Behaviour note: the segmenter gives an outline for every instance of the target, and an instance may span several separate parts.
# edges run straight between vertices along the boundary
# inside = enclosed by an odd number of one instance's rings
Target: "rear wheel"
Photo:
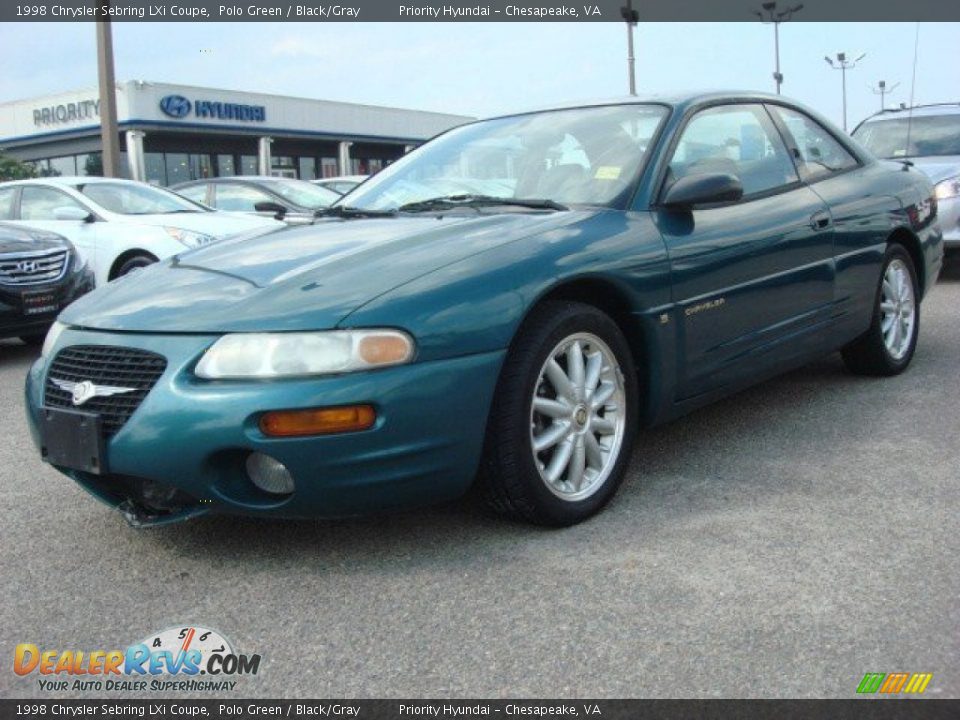
[[[919,302],[917,296],[916,270],[908,252],[899,244],[891,244],[886,253],[876,296],[872,323],[868,331],[844,348],[841,353],[848,369],[858,374],[888,376],[900,373],[909,365],[915,350],[919,328]]]
[[[537,309],[524,325],[507,358],[492,407],[480,480],[488,504],[499,512],[538,524],[560,526],[575,524],[598,512],[612,498],[625,474],[636,431],[637,385],[630,349],[615,322],[594,307],[572,302],[550,302]]]

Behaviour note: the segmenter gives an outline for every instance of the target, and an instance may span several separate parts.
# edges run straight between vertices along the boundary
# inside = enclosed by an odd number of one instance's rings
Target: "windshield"
[[[79,185],[76,189],[105,209],[111,212],[127,215],[160,214],[206,212],[206,208],[171,192],[143,184],[98,182]]]
[[[264,188],[276,194],[298,206],[314,210],[327,207],[339,199],[341,195],[326,188],[317,186],[305,181],[297,180],[281,180],[264,180],[259,182]]]
[[[908,137],[908,117],[898,117],[893,119],[875,120],[863,124],[854,133],[854,137],[878,157],[888,158],[960,155],[960,113],[947,115],[914,117],[909,123],[909,148],[907,147]]]
[[[625,197],[641,169],[651,141],[668,110],[661,106],[635,104],[554,111],[484,121],[457,128],[427,143],[385,169],[348,195],[345,201],[350,207],[368,210],[390,210],[440,197],[475,195],[507,199],[544,199],[567,205],[615,205]]]

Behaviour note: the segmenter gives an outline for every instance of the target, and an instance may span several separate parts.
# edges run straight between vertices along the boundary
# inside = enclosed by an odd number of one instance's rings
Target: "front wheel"
[[[632,449],[637,423],[637,381],[630,349],[616,323],[594,307],[580,303],[556,301],[544,304],[526,320],[506,359],[491,410],[480,480],[486,500],[496,511],[542,525],[565,526],[577,523],[598,512],[612,498],[624,476]]]
[[[858,374],[881,376],[888,376],[900,373],[909,365],[915,350],[919,329],[919,303],[917,295],[916,270],[909,254],[901,245],[891,244],[887,250],[876,295],[872,323],[867,332],[842,349],[842,355],[848,369]]]
[[[120,277],[140,270],[158,261],[151,255],[145,253],[133,255],[124,260],[116,269],[111,279],[115,279]]]

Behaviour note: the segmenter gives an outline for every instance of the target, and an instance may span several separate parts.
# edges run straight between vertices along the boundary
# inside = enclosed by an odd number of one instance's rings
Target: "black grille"
[[[73,383],[89,381],[96,385],[109,385],[135,389],[131,392],[105,397],[95,397],[83,403],[80,410],[99,413],[105,437],[110,438],[123,426],[158,380],[166,368],[166,359],[160,355],[137,349],[108,346],[69,346],[60,351],[53,360],[48,371],[45,389],[45,402],[48,407],[74,408],[71,392],[61,388],[53,380],[58,380]]]

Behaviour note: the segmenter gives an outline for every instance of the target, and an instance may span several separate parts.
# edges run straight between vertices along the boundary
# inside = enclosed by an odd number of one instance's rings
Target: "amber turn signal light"
[[[261,416],[259,426],[264,434],[271,437],[292,437],[361,431],[371,428],[376,420],[376,413],[372,405],[355,405],[338,407],[297,410],[270,411]]]

